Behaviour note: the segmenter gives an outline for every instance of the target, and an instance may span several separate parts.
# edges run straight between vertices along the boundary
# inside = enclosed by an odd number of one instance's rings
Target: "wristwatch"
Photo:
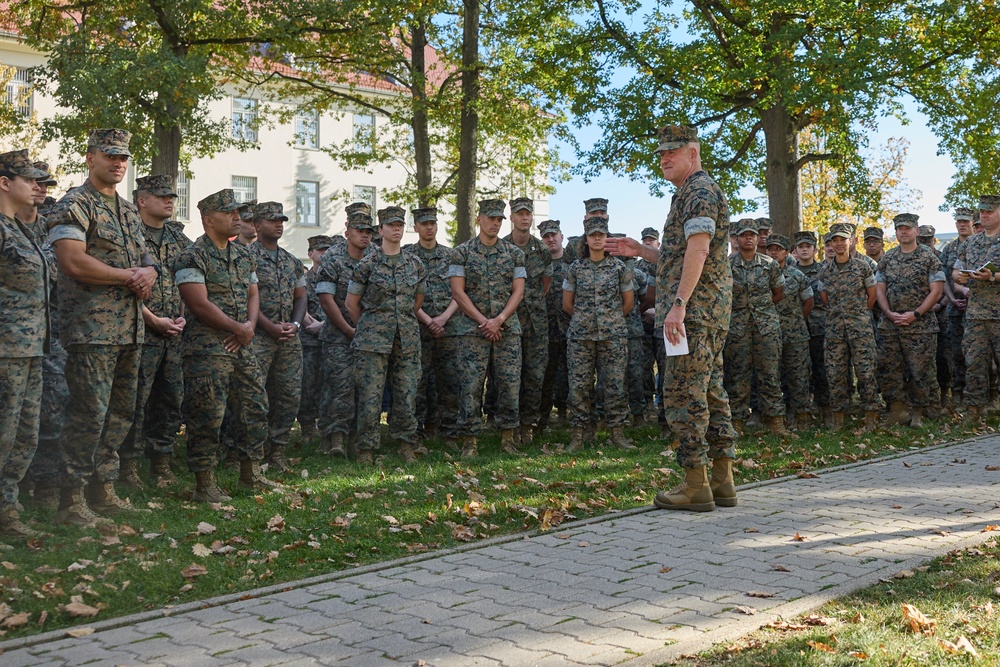
[[[681,308],[685,308],[687,301],[679,296],[674,299],[673,306]]]
[[[293,321],[292,323],[296,328],[296,330],[300,330],[301,328],[301,323],[297,321]]]
[[[997,281],[996,274],[995,272],[991,272],[991,274],[989,280],[991,282],[995,282]]]
[[[913,312],[912,310],[915,319],[917,320],[921,319],[922,315],[921,314],[918,310],[914,310]]]

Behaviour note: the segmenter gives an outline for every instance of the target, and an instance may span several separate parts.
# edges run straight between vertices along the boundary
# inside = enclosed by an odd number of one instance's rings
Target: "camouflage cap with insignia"
[[[979,199],[979,211],[992,211],[1000,207],[1000,195],[981,195]]]
[[[659,145],[654,155],[663,151],[676,149],[698,140],[698,136],[697,129],[689,126],[671,125],[667,125],[659,129],[658,136]]]
[[[837,223],[832,225],[827,236],[831,239],[837,237],[849,239],[853,236],[855,231],[850,223]]]
[[[130,157],[132,155],[129,151],[129,145],[132,134],[127,130],[115,128],[105,128],[101,129],[95,129],[90,132],[88,139],[88,151],[93,150],[97,150],[108,155],[124,155]]]
[[[585,211],[587,215],[598,211],[608,212],[608,199],[604,198],[592,198],[584,201]]]
[[[278,202],[270,201],[256,204],[253,208],[253,220],[267,220],[272,221],[277,220],[286,221],[289,219],[283,212],[283,205]]]
[[[918,237],[927,238],[931,238],[935,236],[936,230],[934,226],[930,225],[921,225],[918,229]]]
[[[406,212],[404,208],[397,206],[390,206],[377,211],[378,220],[380,225],[397,223],[401,224],[405,224],[405,220]]]
[[[425,208],[419,208],[411,209],[414,224],[417,224],[431,222],[437,222],[438,211],[436,207],[427,207]]]
[[[896,215],[893,219],[893,223],[895,228],[903,226],[914,228],[916,228],[919,219],[918,215],[910,213],[903,213]]]
[[[239,208],[240,204],[236,199],[233,189],[224,189],[209,195],[198,202],[197,206],[200,212],[204,214],[216,211],[223,212],[231,212]]]
[[[641,239],[652,238],[659,240],[659,233],[655,228],[651,227],[643,228],[641,235]]]
[[[757,235],[758,231],[757,220],[750,218],[745,218],[737,221],[733,227],[737,236],[749,231]]]
[[[30,159],[27,149],[23,149],[0,154],[0,172],[28,179],[32,179],[39,181],[50,177],[47,172],[37,168]]]
[[[828,233],[824,234],[823,239],[824,245],[826,245],[830,243],[834,237],[834,234],[831,232],[826,232]]]
[[[331,247],[334,243],[331,237],[327,235],[318,235],[307,238],[308,247],[308,251],[321,250],[325,250]]]
[[[960,207],[955,209],[954,216],[955,221],[972,221],[975,213],[971,208],[964,207]]]
[[[772,245],[775,245],[780,247],[787,251],[790,249],[790,244],[787,236],[780,234],[772,234],[767,237],[766,242],[768,247]]]
[[[760,217],[755,219],[757,226],[758,230],[765,229],[771,230],[772,226],[772,220],[768,217]]]
[[[593,233],[598,232],[608,233],[608,220],[600,216],[592,216],[584,219],[584,231],[587,236]]]
[[[880,240],[884,240],[884,230],[880,227],[873,226],[865,228],[863,235],[865,239],[872,238],[876,238]]]
[[[238,207],[238,212],[242,221],[249,222],[253,220],[253,210],[257,203],[257,199],[252,199],[241,203]]]
[[[44,161],[36,161],[32,164],[35,168],[44,172],[48,175],[46,179],[36,179],[36,181],[39,185],[52,186],[56,186],[57,182],[52,175],[49,164]]]
[[[347,228],[352,229],[375,231],[371,215],[361,210],[357,210],[349,214]]]
[[[359,211],[363,212],[370,216],[372,215],[372,207],[368,203],[364,202],[354,202],[345,207],[345,211],[348,216],[353,213]]]
[[[560,220],[553,220],[549,219],[538,224],[538,230],[540,235],[543,236],[549,233],[561,233]]]
[[[136,190],[147,192],[155,196],[165,197],[170,196],[176,197],[177,193],[173,189],[173,179],[166,175],[151,175],[142,177],[136,179]]]
[[[816,232],[811,230],[803,230],[795,233],[793,238],[795,246],[797,246],[803,243],[808,243],[814,246],[816,246],[818,242],[818,236]]]
[[[478,214],[487,216],[488,217],[498,217],[506,219],[505,211],[506,203],[500,199],[487,199],[478,201],[479,209]]]
[[[519,210],[526,210],[533,213],[533,200],[529,198],[519,197],[510,201],[510,209],[512,214]]]

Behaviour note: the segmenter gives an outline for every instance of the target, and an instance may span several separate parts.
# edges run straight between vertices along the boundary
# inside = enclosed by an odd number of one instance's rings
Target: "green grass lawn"
[[[592,447],[577,454],[541,455],[541,437],[520,458],[501,455],[496,434],[480,438],[480,457],[462,461],[437,443],[428,457],[407,466],[391,451],[373,468],[317,456],[311,446],[292,447],[293,470],[282,476],[285,490],[253,494],[239,491],[220,508],[189,502],[194,478],[182,473],[178,485],[127,493],[137,510],[118,517],[115,528],[102,532],[49,525],[50,515],[28,506],[22,517],[50,535],[0,552],[0,632],[11,638],[305,578],[494,537],[539,529],[547,530],[572,521],[651,504],[656,491],[676,484],[681,476],[657,426],[629,430],[640,450],[632,452]],[[921,430],[896,428],[871,434],[811,432],[794,442],[750,434],[739,441],[738,483],[797,474],[951,440],[973,434],[954,426],[928,421]],[[221,469],[218,476],[223,489],[236,489],[236,471]],[[569,432],[555,429],[545,435],[553,441],[569,442]]]

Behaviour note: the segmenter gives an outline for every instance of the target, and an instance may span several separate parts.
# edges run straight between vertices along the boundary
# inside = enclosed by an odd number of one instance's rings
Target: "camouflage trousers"
[[[379,428],[382,411],[383,393],[388,379],[391,390],[391,403],[388,422],[390,436],[394,441],[418,444],[416,412],[416,396],[419,383],[421,357],[419,349],[403,345],[396,335],[390,354],[359,350],[355,351],[354,373],[357,396],[357,447],[359,451],[379,449]]]
[[[781,374],[787,390],[786,404],[791,412],[797,414],[811,412],[810,389],[810,357],[809,340],[787,341],[782,339]]]
[[[825,361],[825,335],[810,336],[809,343],[809,352],[811,363],[810,385],[813,397],[818,407],[825,408],[830,407],[830,392]]]
[[[600,377],[602,382],[603,412],[605,422],[608,427],[623,426],[628,423],[629,413],[625,385],[627,364],[622,363],[627,357],[628,339],[618,338],[605,341],[567,340],[567,366],[569,389],[568,403],[570,424],[574,427],[585,427],[598,421],[595,384],[596,378]]]
[[[140,358],[136,407],[134,422],[119,452],[121,459],[137,458],[146,453],[153,453],[169,455],[173,453],[175,439],[181,423],[181,413],[184,394],[183,365],[180,337],[157,339],[147,336]]]
[[[298,337],[279,343],[263,333],[254,336],[252,347],[265,380],[265,388],[269,408],[268,417],[268,438],[265,450],[268,455],[275,451],[281,451],[287,446],[300,404],[303,361],[301,341]]]
[[[647,402],[644,379],[646,355],[645,354],[644,339],[640,337],[630,337],[627,342],[627,356],[628,360],[625,380],[630,414],[634,416],[644,414]]]
[[[462,356],[466,340],[465,336],[448,336],[434,340],[434,356],[439,362],[433,366],[434,379],[439,398],[437,409],[439,431],[442,436],[451,437],[458,437],[462,434],[459,427],[464,374],[456,363]],[[426,348],[422,348],[422,354],[426,354]],[[446,400],[441,400],[440,396],[445,396]]]
[[[323,353],[324,383],[317,426],[323,437],[338,433],[347,436],[355,431],[356,401],[354,374],[354,351],[350,346],[350,341],[339,340],[324,344]]]
[[[655,360],[656,362],[655,353],[653,329],[653,324],[647,324],[644,320],[644,336],[642,340],[645,355],[644,359],[643,382],[644,394],[647,399],[656,393],[656,376],[654,370]]]
[[[459,385],[454,381],[453,352],[447,343],[454,338],[425,336],[421,341],[421,358],[420,381],[417,389],[416,402],[416,414],[419,427],[426,430],[437,426],[440,436],[454,438],[459,409],[458,400]]]
[[[547,363],[543,383],[541,405],[541,425],[547,424],[553,407],[560,409],[565,409],[567,405],[568,391],[567,346],[566,340],[554,340],[550,339]]]
[[[723,352],[727,337],[725,330],[686,324],[687,341],[690,352],[686,355],[664,357],[662,398],[666,422],[679,444],[676,455],[677,462],[681,467],[694,468],[707,465],[710,459],[736,458],[735,442],[737,434],[733,427],[728,397],[723,384]]]
[[[933,333],[901,334],[898,329],[887,330],[881,329],[878,350],[878,368],[880,388],[886,401],[903,401],[912,407],[923,408],[937,401],[932,398],[937,392],[935,353],[938,336]]]
[[[0,358],[0,509],[12,507],[17,503],[19,482],[23,479],[34,456],[37,444],[42,390],[42,356],[17,358]]]
[[[724,350],[725,381],[733,418],[746,421],[750,414],[751,378],[756,376],[761,412],[768,417],[783,416],[785,411],[780,383],[780,372],[782,347],[780,332],[761,332],[752,322],[740,336],[728,335]]]
[[[461,388],[459,396],[459,416],[456,430],[459,436],[478,434],[482,428],[482,404],[488,364],[492,361],[497,392],[497,402],[494,420],[497,429],[512,429],[520,426],[519,399],[522,362],[520,336],[505,332],[499,341],[493,342],[477,335],[460,336],[453,364],[455,370],[461,377]]]
[[[519,400],[520,420],[521,425],[534,425],[539,422],[541,415],[542,391],[548,359],[548,333],[547,329],[533,331],[521,336],[522,351],[521,356],[521,379]]]
[[[36,484],[41,484],[55,487],[59,485],[62,470],[60,436],[64,422],[66,406],[69,400],[69,389],[66,381],[65,368],[67,354],[55,337],[50,344],[50,351],[42,360],[42,395],[38,446],[28,471],[27,476]]]
[[[845,412],[849,410],[852,393],[851,384],[851,370],[853,370],[861,400],[861,410],[872,411],[881,409],[878,394],[876,351],[875,337],[871,330],[869,318],[862,319],[839,322],[832,326],[829,321],[824,339],[824,356],[829,386],[832,412]]]
[[[138,371],[141,352],[138,345],[76,345],[67,347],[66,378],[70,396],[60,441],[62,460],[62,485],[69,488],[83,486],[95,476],[101,483],[116,480],[119,472],[119,450],[132,426],[135,415]]]
[[[948,339],[954,372],[952,389],[956,391],[964,391],[966,386],[966,366],[963,345],[965,333],[965,323],[964,310],[961,315],[950,315],[948,319]]]
[[[302,345],[302,361],[301,394],[297,419],[301,425],[311,424],[315,425],[320,413],[320,401],[324,383],[322,346],[316,345]]]
[[[234,355],[185,355],[183,366],[185,393],[183,406],[187,433],[187,461],[189,470],[193,473],[211,470],[215,467],[220,446],[223,417],[228,406],[236,425],[236,452],[239,459],[259,461],[264,458],[264,445],[268,431],[267,419],[268,406],[263,374],[256,357],[249,348],[242,348]]]
[[[966,372],[966,385],[964,395],[966,404],[970,406],[984,407],[989,404],[991,395],[990,374],[996,360],[1000,359],[1000,320],[975,320],[966,318],[964,336]]]

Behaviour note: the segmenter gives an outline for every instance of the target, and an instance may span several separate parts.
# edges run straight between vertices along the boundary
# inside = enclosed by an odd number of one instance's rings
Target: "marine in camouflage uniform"
[[[842,428],[844,414],[850,406],[850,369],[854,371],[863,409],[866,413],[866,428],[875,428],[879,406],[876,366],[876,344],[870,324],[871,310],[869,303],[875,292],[876,278],[869,265],[860,258],[850,256],[847,241],[852,233],[847,224],[834,224],[830,232],[834,250],[843,246],[845,256],[835,255],[826,262],[819,276],[821,294],[827,306],[826,330],[824,340],[824,354],[830,389],[834,428]]]
[[[967,300],[969,291],[967,287],[956,283],[953,278],[953,270],[958,259],[959,253],[965,242],[972,234],[972,220],[974,212],[971,208],[957,208],[954,215],[959,237],[948,242],[942,251],[941,260],[945,274],[946,281],[944,286],[947,302],[947,328],[952,367],[954,371],[952,388],[953,398],[956,405],[962,402],[966,381],[966,370],[963,346]]]
[[[551,254],[543,242],[529,233],[533,220],[533,200],[521,197],[510,201],[512,232],[503,239],[518,247],[524,255],[526,275],[524,296],[517,310],[518,319],[521,326],[521,358],[522,364],[519,403],[521,431],[520,439],[523,444],[529,444],[534,436],[534,429],[541,418],[542,388],[548,360],[548,323],[546,294],[550,291],[553,274]]]
[[[568,390],[566,332],[569,325],[569,317],[562,309],[563,292],[562,287],[566,271],[569,266],[562,259],[565,252],[563,245],[563,237],[558,220],[545,220],[538,225],[539,233],[552,258],[552,285],[546,297],[549,348],[542,390],[539,430],[547,427],[554,406],[564,418],[566,413]],[[548,448],[545,444],[543,450]]]
[[[145,334],[139,368],[135,421],[121,449],[121,482],[141,488],[137,460],[146,453],[151,457],[151,471],[156,478],[172,479],[169,463],[174,451],[174,441],[180,426],[184,391],[181,333],[186,322],[183,316],[183,306],[171,268],[180,252],[191,244],[191,240],[185,235],[182,224],[169,220],[177,196],[170,176],[153,175],[137,179],[133,198],[142,219],[146,247],[162,269],[143,306]]]
[[[42,385],[42,362],[50,335],[48,283],[48,266],[45,256],[29,230],[15,213],[20,209],[34,205],[35,179],[46,180],[49,174],[35,168],[30,161],[26,149],[0,154],[0,183],[6,187],[0,192],[0,308],[5,315],[0,320],[0,418],[0,536],[31,537],[36,533],[20,521],[17,508],[19,484],[27,471],[37,446]]]
[[[301,396],[297,418],[301,428],[301,436],[304,441],[314,440],[318,433],[316,426],[324,380],[323,367],[322,342],[320,336],[326,317],[320,305],[316,289],[319,269],[322,257],[333,244],[332,239],[324,234],[307,238],[308,254],[314,265],[306,272],[306,290],[308,323],[304,323],[300,334],[303,356],[302,365]]]
[[[348,290],[346,309],[357,325],[351,346],[355,353],[355,380],[357,395],[357,443],[359,461],[371,463],[379,445],[379,425],[387,376],[391,385],[392,404],[389,413],[389,435],[399,445],[400,453],[408,463],[417,459],[414,450],[419,444],[415,412],[417,391],[420,380],[421,354],[420,326],[415,312],[422,306],[426,275],[423,263],[411,253],[402,253],[400,246],[405,220],[405,209],[393,206],[378,211],[382,252],[365,257],[355,269]]]
[[[641,314],[641,301],[647,296],[649,276],[642,270],[635,267],[635,260],[629,259],[625,265],[633,276],[633,288],[634,302],[633,307],[626,316],[627,336],[627,357],[626,386],[630,413],[637,424],[645,423],[646,395],[644,381],[646,355],[644,345],[645,332]]]
[[[354,352],[350,344],[356,332],[355,325],[345,307],[345,301],[354,270],[363,258],[374,230],[370,213],[359,207],[351,212],[345,233],[348,239],[348,250],[343,253],[335,253],[332,249],[323,255],[316,288],[322,307],[328,318],[322,333],[325,380],[321,403],[318,427],[324,440],[322,451],[337,456],[346,456],[349,437],[355,430],[356,402],[354,371]]]
[[[501,431],[502,449],[507,453],[518,454],[516,433],[520,425],[521,327],[516,311],[523,295],[526,275],[524,253],[516,246],[499,238],[499,230],[504,218],[504,200],[480,200],[478,217],[479,235],[453,249],[449,271],[453,296],[463,313],[451,319],[454,334],[462,340],[452,342],[456,347],[455,366],[462,379],[459,416],[457,431],[463,438],[463,455],[472,457],[477,451],[476,436],[481,428],[482,395],[488,363],[492,360],[498,396],[495,424]]]
[[[424,300],[416,315],[420,323],[421,345],[421,370],[416,399],[416,415],[418,427],[426,438],[438,433],[446,439],[457,438],[456,426],[458,415],[459,380],[453,366],[453,360],[446,352],[446,336],[447,324],[458,311],[458,306],[452,298],[448,271],[451,261],[451,248],[437,242],[437,208],[418,208],[411,211],[415,228],[419,236],[419,242],[403,247],[403,251],[417,258],[424,265],[425,277]]]
[[[935,419],[938,415],[937,403],[947,404],[949,393],[952,387],[954,371],[949,353],[950,345],[948,339],[947,300],[943,292],[939,297],[939,301],[933,305],[931,314],[938,320],[938,332],[935,336],[936,350],[935,354],[938,386],[934,393],[934,407],[929,409],[928,415]],[[935,242],[936,229],[931,225],[920,225],[917,239],[918,243],[929,248],[938,260],[942,261],[942,251],[937,248]]]
[[[644,330],[643,344],[645,357],[645,367],[643,377],[643,386],[646,399],[653,397],[658,401],[660,386],[659,373],[654,373],[654,363],[657,370],[662,368],[663,350],[662,336],[656,335],[655,318],[643,312],[641,314]],[[640,257],[635,259],[635,268],[644,272],[648,278],[647,291],[651,286],[655,293],[655,286],[656,264]],[[648,227],[642,230],[641,243],[656,250],[659,246],[659,233],[654,227]]]
[[[917,215],[905,213],[895,216],[894,224],[899,245],[889,250],[879,263],[876,275],[879,304],[883,312],[879,325],[880,334],[878,366],[881,390],[889,406],[889,423],[903,423],[905,406],[909,406],[914,426],[920,425],[920,412],[931,408],[935,393],[935,353],[937,340],[938,322],[932,311],[943,290],[944,274],[941,264],[930,248],[917,242]]]
[[[796,268],[801,271],[808,281],[814,295],[814,305],[806,319],[809,331],[809,353],[811,364],[810,387],[816,406],[824,413],[829,411],[830,395],[824,356],[827,307],[819,297],[819,275],[826,264],[816,259],[817,235],[812,231],[801,231],[795,233],[793,243],[796,255]]]
[[[95,514],[113,516],[129,508],[117,495],[112,482],[119,476],[119,450],[134,422],[140,353],[145,338],[141,307],[161,269],[146,251],[142,223],[134,204],[118,196],[114,188],[125,176],[131,133],[114,128],[91,131],[86,156],[89,173],[86,183],[68,191],[46,218],[60,267],[59,298],[62,309],[61,341],[67,350],[66,378],[71,393],[61,438],[63,472],[61,502],[54,521],[92,527],[97,521]],[[74,267],[75,278],[67,273],[68,267]]]
[[[230,498],[216,486],[214,475],[224,413],[228,407],[238,427],[236,450],[240,463],[240,485],[259,489],[269,485],[260,472],[268,430],[268,406],[264,374],[252,347],[259,307],[255,256],[247,247],[228,239],[238,228],[237,204],[232,190],[224,189],[198,201],[205,233],[177,257],[173,267],[175,278],[190,317],[183,334],[184,375],[185,389],[184,408],[187,436],[187,461],[189,469],[196,476],[196,489],[191,499],[202,502],[224,502]]]
[[[790,243],[786,235],[770,234],[767,246],[768,254],[783,268],[784,298],[776,304],[781,330],[781,375],[787,389],[785,402],[790,412],[796,415],[796,427],[801,428],[806,426],[810,418],[811,403],[810,398],[810,383],[809,330],[805,319],[815,305],[814,293],[809,281],[801,271],[787,261]]]
[[[726,367],[726,390],[729,396],[734,423],[745,423],[750,414],[751,375],[756,374],[761,410],[775,428],[783,421],[784,409],[780,381],[780,372],[782,344],[780,321],[775,301],[780,301],[784,295],[783,268],[767,255],[757,252],[758,223],[749,219],[736,227],[740,250],[730,260],[732,275],[732,311],[729,331],[724,350],[724,360]]]
[[[977,417],[989,403],[990,393],[989,373],[995,359],[1000,358],[1000,274],[988,268],[980,271],[988,262],[1000,267],[1000,195],[982,195],[979,202],[979,212],[983,230],[968,238],[960,249],[953,273],[953,278],[957,283],[968,286],[969,292],[964,334],[966,370],[965,400],[969,417]],[[962,274],[962,270],[974,271],[974,274]]]

